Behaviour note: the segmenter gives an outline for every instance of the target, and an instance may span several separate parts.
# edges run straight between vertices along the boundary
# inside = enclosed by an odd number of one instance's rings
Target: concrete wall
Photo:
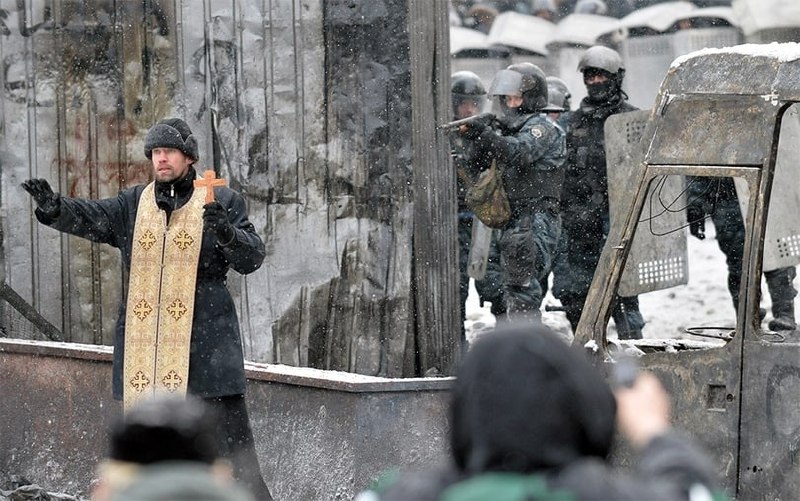
[[[248,363],[248,403],[262,469],[275,499],[309,500],[350,499],[377,475],[392,467],[415,468],[442,461],[445,457],[447,424],[446,410],[451,378],[390,379],[288,366]],[[107,452],[108,430],[122,407],[111,398],[111,349],[100,346],[0,339],[0,416],[0,472],[25,476],[48,490],[87,496],[95,467]]]

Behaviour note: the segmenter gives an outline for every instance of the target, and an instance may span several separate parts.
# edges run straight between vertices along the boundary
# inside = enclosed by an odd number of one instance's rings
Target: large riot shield
[[[575,47],[564,45],[550,46],[551,50],[549,55],[550,63],[550,67],[554,69],[554,75],[564,80],[571,94],[571,101],[573,110],[587,94],[585,85],[583,81],[582,75],[578,70],[578,65],[583,54],[588,47]]]
[[[555,29],[554,23],[538,17],[507,11],[497,16],[492,24],[491,29],[487,36],[488,45],[510,47],[539,55],[546,56],[548,52],[546,46]]]
[[[491,245],[493,230],[484,224],[475,216],[473,216],[472,225],[472,232],[467,270],[470,277],[476,280],[481,280],[485,277]]]
[[[705,48],[717,48],[733,46],[739,44],[742,38],[741,33],[738,29],[731,27],[705,28],[679,30],[671,36],[671,41],[674,58]]]
[[[619,287],[618,295],[626,297],[668,288],[688,283],[688,251],[685,231],[671,231],[685,226],[685,212],[662,206],[664,200],[673,201],[675,207],[685,207],[684,187],[680,176],[669,176],[660,179],[649,187],[646,203],[641,215]],[[650,113],[647,109],[610,116],[605,123],[605,137],[610,215],[612,228],[616,219],[624,216],[631,194],[629,187],[644,158],[645,144],[641,139]]]
[[[509,50],[502,47],[490,47],[486,35],[476,30],[452,25],[449,30],[450,38],[451,72],[466,70],[477,74],[487,89],[497,71],[505,68],[511,63]]]
[[[548,52],[547,74],[557,76],[565,81],[572,95],[572,105],[579,103],[586,95],[586,91],[581,74],[578,70],[579,61],[587,48],[596,44],[600,35],[613,30],[618,26],[618,20],[610,17],[590,14],[570,14],[555,25],[555,29],[546,45]]]
[[[620,20],[618,36],[624,37],[619,44],[619,52],[622,57],[626,71],[624,88],[632,104],[643,109],[652,107],[661,83],[675,56],[672,44],[672,35],[664,33],[670,28],[677,18],[697,9],[690,2],[666,2],[635,10]]]
[[[733,23],[731,8],[716,7],[699,9],[687,2],[670,2],[643,9],[625,17],[620,23],[623,28],[622,33],[629,33],[646,30],[655,34],[646,36],[627,37],[619,43],[619,51],[624,61],[626,70],[625,89],[630,98],[630,102],[638,107],[647,108],[651,107],[664,77],[675,58],[705,48],[713,48],[733,46],[741,41],[741,32],[732,26],[672,30],[682,22],[686,22],[688,26],[701,26],[708,23],[710,19],[720,19],[727,23]]]
[[[740,27],[748,42],[759,43],[770,41],[796,41],[798,38],[781,38],[761,37],[765,33],[780,33],[783,29],[785,34],[792,30],[797,34],[800,29],[800,2],[781,0],[738,0],[732,3],[732,7],[740,23]]]
[[[797,181],[797,148],[800,143],[800,105],[794,104],[788,108],[783,117],[779,139],[775,170],[769,206],[767,223],[765,234],[763,260],[762,266],[764,271],[768,271],[800,264],[800,220],[797,216],[800,212],[800,192]],[[746,187],[742,179],[736,179],[735,183],[743,214],[747,214],[747,198]]]
[[[619,49],[626,71],[623,87],[629,98],[630,103],[638,107],[646,109],[652,107],[662,81],[674,58],[674,54],[671,42],[671,35],[642,36],[623,40],[620,44]]]

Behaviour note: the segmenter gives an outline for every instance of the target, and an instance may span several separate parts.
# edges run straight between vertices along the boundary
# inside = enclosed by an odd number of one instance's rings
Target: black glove
[[[482,133],[490,128],[487,124],[480,121],[475,121],[465,125],[466,129],[462,133],[463,137],[469,140],[474,140],[478,138]]]
[[[460,129],[460,133],[467,139],[473,140],[479,136],[487,130],[492,128],[496,121],[496,117],[493,115],[488,113],[479,115],[466,124]]]
[[[228,220],[226,210],[217,200],[204,205],[204,210],[203,217],[205,229],[216,234],[221,245],[226,245],[232,242],[235,236],[235,231],[232,225]]]
[[[39,178],[37,179],[29,179],[23,182],[22,186],[34,199],[39,210],[46,215],[50,217],[56,217],[60,211],[60,194],[54,193],[47,180]]]
[[[687,219],[691,235],[703,241],[705,237],[705,214],[701,208],[694,204],[690,204],[687,208]]]

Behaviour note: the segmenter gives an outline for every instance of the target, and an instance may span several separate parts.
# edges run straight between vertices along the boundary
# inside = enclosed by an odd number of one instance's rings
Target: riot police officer
[[[743,263],[745,228],[733,179],[729,177],[689,177],[687,187],[687,218],[691,234],[701,240],[705,238],[705,218],[709,216],[715,228],[717,244],[725,255],[728,274],[727,283],[734,307],[738,312],[739,290],[743,269]],[[797,272],[794,266],[765,271],[764,275],[772,302],[773,319],[767,324],[772,331],[792,330],[796,328],[794,301],[797,292],[793,284]],[[767,312],[761,311],[762,317]]]
[[[479,121],[463,126],[460,131],[486,158],[496,160],[508,198],[511,211],[511,219],[500,231],[499,246],[503,271],[503,294],[508,317],[537,320],[541,318],[540,308],[543,296],[540,280],[549,273],[560,232],[560,221],[558,213],[565,155],[565,135],[563,130],[540,112],[548,103],[546,76],[540,68],[530,63],[518,63],[498,72],[493,81],[490,92],[497,100],[503,115],[491,121]]]
[[[573,330],[577,327],[586,297],[610,227],[604,132],[605,120],[612,115],[637,109],[627,102],[627,96],[622,89],[625,70],[620,54],[605,46],[593,46],[584,53],[578,65],[587,89],[587,95],[581,102],[579,108],[572,113],[567,132],[567,144],[568,156],[561,205],[566,244],[566,266],[558,268],[554,282],[554,295],[560,299]],[[641,338],[644,321],[638,307],[638,296],[618,297],[612,313],[620,340]]]
[[[569,123],[569,118],[571,114],[571,93],[566,83],[560,78],[553,76],[547,76],[546,78],[548,89],[549,102],[555,106],[563,109],[555,115],[551,115],[551,118],[555,119],[558,124],[566,131]]]
[[[450,137],[451,151],[457,174],[458,230],[459,265],[459,287],[462,318],[462,329],[466,314],[465,305],[469,292],[469,279],[468,268],[473,228],[474,214],[467,206],[465,200],[466,190],[469,184],[475,180],[481,171],[488,167],[486,158],[476,153],[474,144],[453,131]],[[479,76],[471,71],[459,71],[451,74],[451,100],[454,121],[479,114],[486,108],[487,94],[484,86]],[[491,302],[491,313],[497,317],[505,312],[502,299],[500,258],[495,231],[490,242],[485,277],[474,282],[481,306],[486,302]]]

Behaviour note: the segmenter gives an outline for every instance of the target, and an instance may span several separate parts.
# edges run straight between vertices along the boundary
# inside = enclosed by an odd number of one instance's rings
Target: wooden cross
[[[216,186],[222,186],[226,185],[226,181],[220,178],[216,178],[215,171],[210,169],[205,171],[202,178],[194,180],[194,187],[197,188],[206,187],[206,192],[205,203],[207,204],[215,201],[213,188]]]

